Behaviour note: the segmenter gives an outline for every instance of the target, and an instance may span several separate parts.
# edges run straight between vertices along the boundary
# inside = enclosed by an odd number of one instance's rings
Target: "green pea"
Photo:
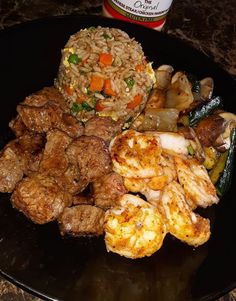
[[[74,54],[70,54],[70,56],[68,58],[68,62],[76,65],[80,63],[81,62],[81,58],[79,58],[77,54],[73,53]]]
[[[132,89],[133,85],[134,87],[135,81],[133,78],[129,77],[130,78],[126,78],[124,81],[126,82],[128,88],[131,89]]]

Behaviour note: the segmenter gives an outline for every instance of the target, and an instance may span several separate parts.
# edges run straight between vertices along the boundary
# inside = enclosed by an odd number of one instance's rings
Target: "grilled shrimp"
[[[164,188],[161,200],[158,204],[158,208],[166,217],[167,231],[174,236],[184,242],[188,244],[196,247],[205,243],[209,239],[210,235],[210,225],[209,220],[204,218],[193,212],[189,205],[187,203],[185,199],[184,191],[180,184],[175,181],[173,181]]]
[[[133,259],[137,258],[141,258],[146,256],[150,256],[158,250],[159,250],[162,245],[166,232],[166,227],[163,221],[163,218],[156,208],[140,198],[130,194],[124,194],[120,200],[120,206],[109,209],[105,214],[105,220],[104,224],[105,234],[105,241],[107,250],[117,253],[122,256]]]
[[[183,188],[188,202],[190,206],[194,209],[198,206],[205,208],[213,204],[218,203],[219,200],[216,193],[216,190],[210,179],[208,174],[204,166],[200,164],[197,160],[193,158],[187,158],[174,156],[174,160],[179,181]]]
[[[159,138],[149,134],[140,133],[133,130],[127,130],[113,139],[110,145],[110,149],[113,165],[113,170],[122,176],[132,178],[132,177],[139,178],[148,178],[157,176],[162,174],[162,170],[159,164],[160,160],[161,152],[161,147],[159,142]]]

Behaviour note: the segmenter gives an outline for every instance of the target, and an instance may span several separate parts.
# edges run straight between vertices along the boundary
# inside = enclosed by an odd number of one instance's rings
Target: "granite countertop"
[[[236,78],[236,0],[224,0],[220,1],[212,0],[180,0],[174,2],[168,16],[164,31],[183,40],[212,58],[224,69]],[[0,30],[15,24],[47,16],[70,14],[91,14],[100,15],[102,0],[49,0],[1,0],[0,5]],[[39,301],[40,299],[30,295],[4,279],[0,277],[0,301]],[[236,300],[236,289],[218,300],[219,301],[232,301]]]

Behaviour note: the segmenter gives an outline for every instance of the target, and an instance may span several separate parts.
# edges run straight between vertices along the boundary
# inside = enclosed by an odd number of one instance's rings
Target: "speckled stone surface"
[[[212,0],[179,0],[174,2],[168,16],[164,31],[181,39],[203,52],[208,56],[212,58],[224,69],[236,78],[236,0],[224,0],[220,1]],[[0,30],[22,22],[44,17],[49,16],[69,14],[101,14],[101,9],[102,1],[100,0],[43,0],[8,0],[10,1],[0,0]],[[25,292],[4,279],[0,277],[0,301],[40,301],[40,299]],[[218,301],[236,301],[236,289],[228,294],[219,299]]]

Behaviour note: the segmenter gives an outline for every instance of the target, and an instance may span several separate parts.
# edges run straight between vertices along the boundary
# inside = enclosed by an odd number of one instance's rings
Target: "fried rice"
[[[106,28],[100,27],[91,27],[80,31],[71,36],[62,51],[62,56],[58,74],[55,83],[66,99],[72,113],[80,120],[85,121],[95,115],[104,116],[109,116],[116,120],[122,120],[126,121],[138,115],[145,105],[150,91],[154,83],[155,77],[151,64],[147,62],[141,46],[134,38],[130,38],[127,33],[119,29],[113,28]]]

